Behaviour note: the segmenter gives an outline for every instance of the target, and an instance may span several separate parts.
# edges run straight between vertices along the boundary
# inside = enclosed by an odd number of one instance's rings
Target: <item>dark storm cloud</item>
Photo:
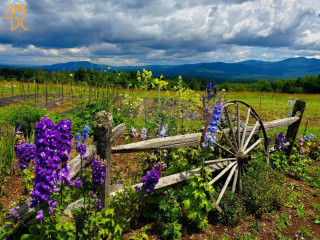
[[[236,61],[256,57],[259,51],[261,59],[279,59],[279,54],[293,56],[297,54],[303,54],[303,50],[319,50],[320,19],[318,15],[320,8],[320,1],[312,0],[304,3],[288,0],[258,0],[254,1],[226,0],[215,1],[211,0],[148,0],[114,0],[108,1],[96,0],[92,1],[76,0],[35,1],[31,0],[20,0],[25,3],[28,11],[23,24],[30,30],[26,32],[21,29],[11,32],[9,20],[0,21],[0,61],[14,52],[16,59],[29,57],[35,61],[45,61],[50,62],[50,55],[54,61],[60,57],[62,61],[72,59],[76,60],[82,58],[106,60],[113,58],[119,61],[119,66],[125,57],[138,63],[159,62],[163,61],[176,63],[208,61],[215,61],[222,58],[229,61]],[[8,0],[4,0],[4,6],[12,2]],[[1,9],[0,14],[4,17],[5,9]]]

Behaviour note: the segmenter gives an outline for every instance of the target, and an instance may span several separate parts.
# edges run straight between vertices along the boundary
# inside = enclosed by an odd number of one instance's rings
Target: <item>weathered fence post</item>
[[[94,134],[94,141],[98,141],[97,149],[97,153],[100,157],[100,159],[106,160],[107,164],[105,180],[99,192],[100,198],[102,202],[102,207],[105,207],[107,198],[110,196],[111,162],[111,146],[112,124],[112,112],[103,110],[99,112],[95,115],[93,128]]]
[[[306,106],[306,102],[299,100],[297,100],[294,106],[293,111],[291,116],[294,117],[298,113],[296,112],[300,112],[300,119],[297,121],[288,126],[287,132],[286,135],[287,140],[290,144],[287,149],[286,151],[286,155],[289,156],[290,156],[299,128],[303,115]]]

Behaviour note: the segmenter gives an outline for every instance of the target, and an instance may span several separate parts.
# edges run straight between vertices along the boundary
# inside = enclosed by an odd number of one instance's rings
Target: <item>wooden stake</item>
[[[106,160],[107,164],[105,180],[102,186],[99,191],[100,198],[102,202],[102,207],[106,207],[106,200],[110,196],[110,192],[111,160],[111,145],[112,123],[112,112],[103,110],[99,112],[95,115],[93,128],[94,134],[94,141],[98,141],[97,152],[101,159]]]
[[[290,144],[286,151],[286,155],[289,157],[291,153],[292,149],[294,145],[299,128],[303,115],[306,106],[306,102],[299,100],[297,100],[294,106],[292,114],[292,117],[295,117],[298,112],[300,112],[300,119],[297,121],[288,126],[287,132],[286,135],[287,141],[291,143]]]

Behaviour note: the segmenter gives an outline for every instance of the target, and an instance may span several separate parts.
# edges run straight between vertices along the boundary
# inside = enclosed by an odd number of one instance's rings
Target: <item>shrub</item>
[[[16,129],[21,123],[21,130],[19,130],[23,132],[28,136],[30,136],[34,129],[36,121],[37,122],[39,122],[42,117],[46,115],[46,111],[38,105],[34,104],[30,102],[23,102],[19,105],[15,106],[10,109],[8,115],[7,119],[10,125],[14,126]]]
[[[243,186],[244,184],[243,193],[245,206],[248,212],[252,213],[260,217],[263,213],[278,209],[285,204],[286,191],[283,188],[284,177],[261,160],[257,159],[247,173],[243,178]]]
[[[230,191],[225,191],[225,193],[219,205],[223,211],[223,213],[218,213],[219,220],[224,224],[230,226],[235,227],[242,218],[244,214],[243,203],[242,199],[236,194]]]

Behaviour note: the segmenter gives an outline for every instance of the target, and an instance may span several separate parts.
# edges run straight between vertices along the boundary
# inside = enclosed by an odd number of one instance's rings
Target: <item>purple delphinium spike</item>
[[[78,188],[79,188],[79,186],[83,183],[80,177],[78,177],[75,182],[75,187]]]
[[[71,120],[62,120],[55,126],[49,118],[43,118],[40,122],[36,123],[35,130],[35,136],[36,156],[34,160],[35,168],[35,176],[33,180],[34,184],[31,193],[31,198],[32,198],[30,207],[33,208],[38,206],[42,207],[45,202],[49,202],[49,197],[58,190],[54,186],[60,181],[65,181],[69,186],[73,186],[69,173],[69,168],[67,164],[72,146],[71,145],[72,136],[71,133]],[[43,219],[43,212],[41,209],[38,213],[37,220]],[[50,211],[54,211],[52,205],[55,202],[50,202],[51,206]]]
[[[133,127],[130,128],[130,129],[132,133],[133,137],[138,137],[139,134],[138,134],[137,130]]]
[[[279,135],[275,137],[275,146],[274,144],[275,150],[276,148],[279,152],[280,151],[286,148],[286,146],[284,145],[287,141],[286,137],[284,136],[283,132],[281,132],[278,134]]]
[[[107,164],[104,162],[98,159],[94,158],[91,165],[92,167],[92,175],[93,183],[92,187],[94,188],[98,185],[99,185],[103,184],[105,175],[106,174],[106,170]]]
[[[151,171],[148,171],[146,175],[141,180],[142,184],[143,182],[142,190],[143,192],[150,191],[154,190],[155,186],[158,182],[160,177],[160,172],[156,169],[155,169]]]
[[[142,128],[141,133],[141,140],[145,140],[147,136],[147,129],[146,128]]]
[[[15,151],[16,155],[19,159],[18,164],[21,170],[27,169],[31,161],[35,156],[36,149],[35,148],[34,144],[30,143],[29,145],[26,141],[24,141],[19,145],[15,145]]]
[[[12,209],[9,209],[9,214],[10,212],[9,218],[18,218],[19,216],[19,214],[17,210],[21,207],[17,206]]]
[[[211,149],[214,150],[213,148],[213,144],[214,144],[216,140],[216,136],[215,135],[218,131],[218,126],[220,122],[222,113],[223,106],[220,102],[216,102],[214,106],[214,111],[207,128],[207,131],[204,137],[204,141],[202,144],[203,149],[205,147],[210,146]]]
[[[43,210],[39,210],[37,213],[36,220],[39,221],[44,217],[44,215]]]

